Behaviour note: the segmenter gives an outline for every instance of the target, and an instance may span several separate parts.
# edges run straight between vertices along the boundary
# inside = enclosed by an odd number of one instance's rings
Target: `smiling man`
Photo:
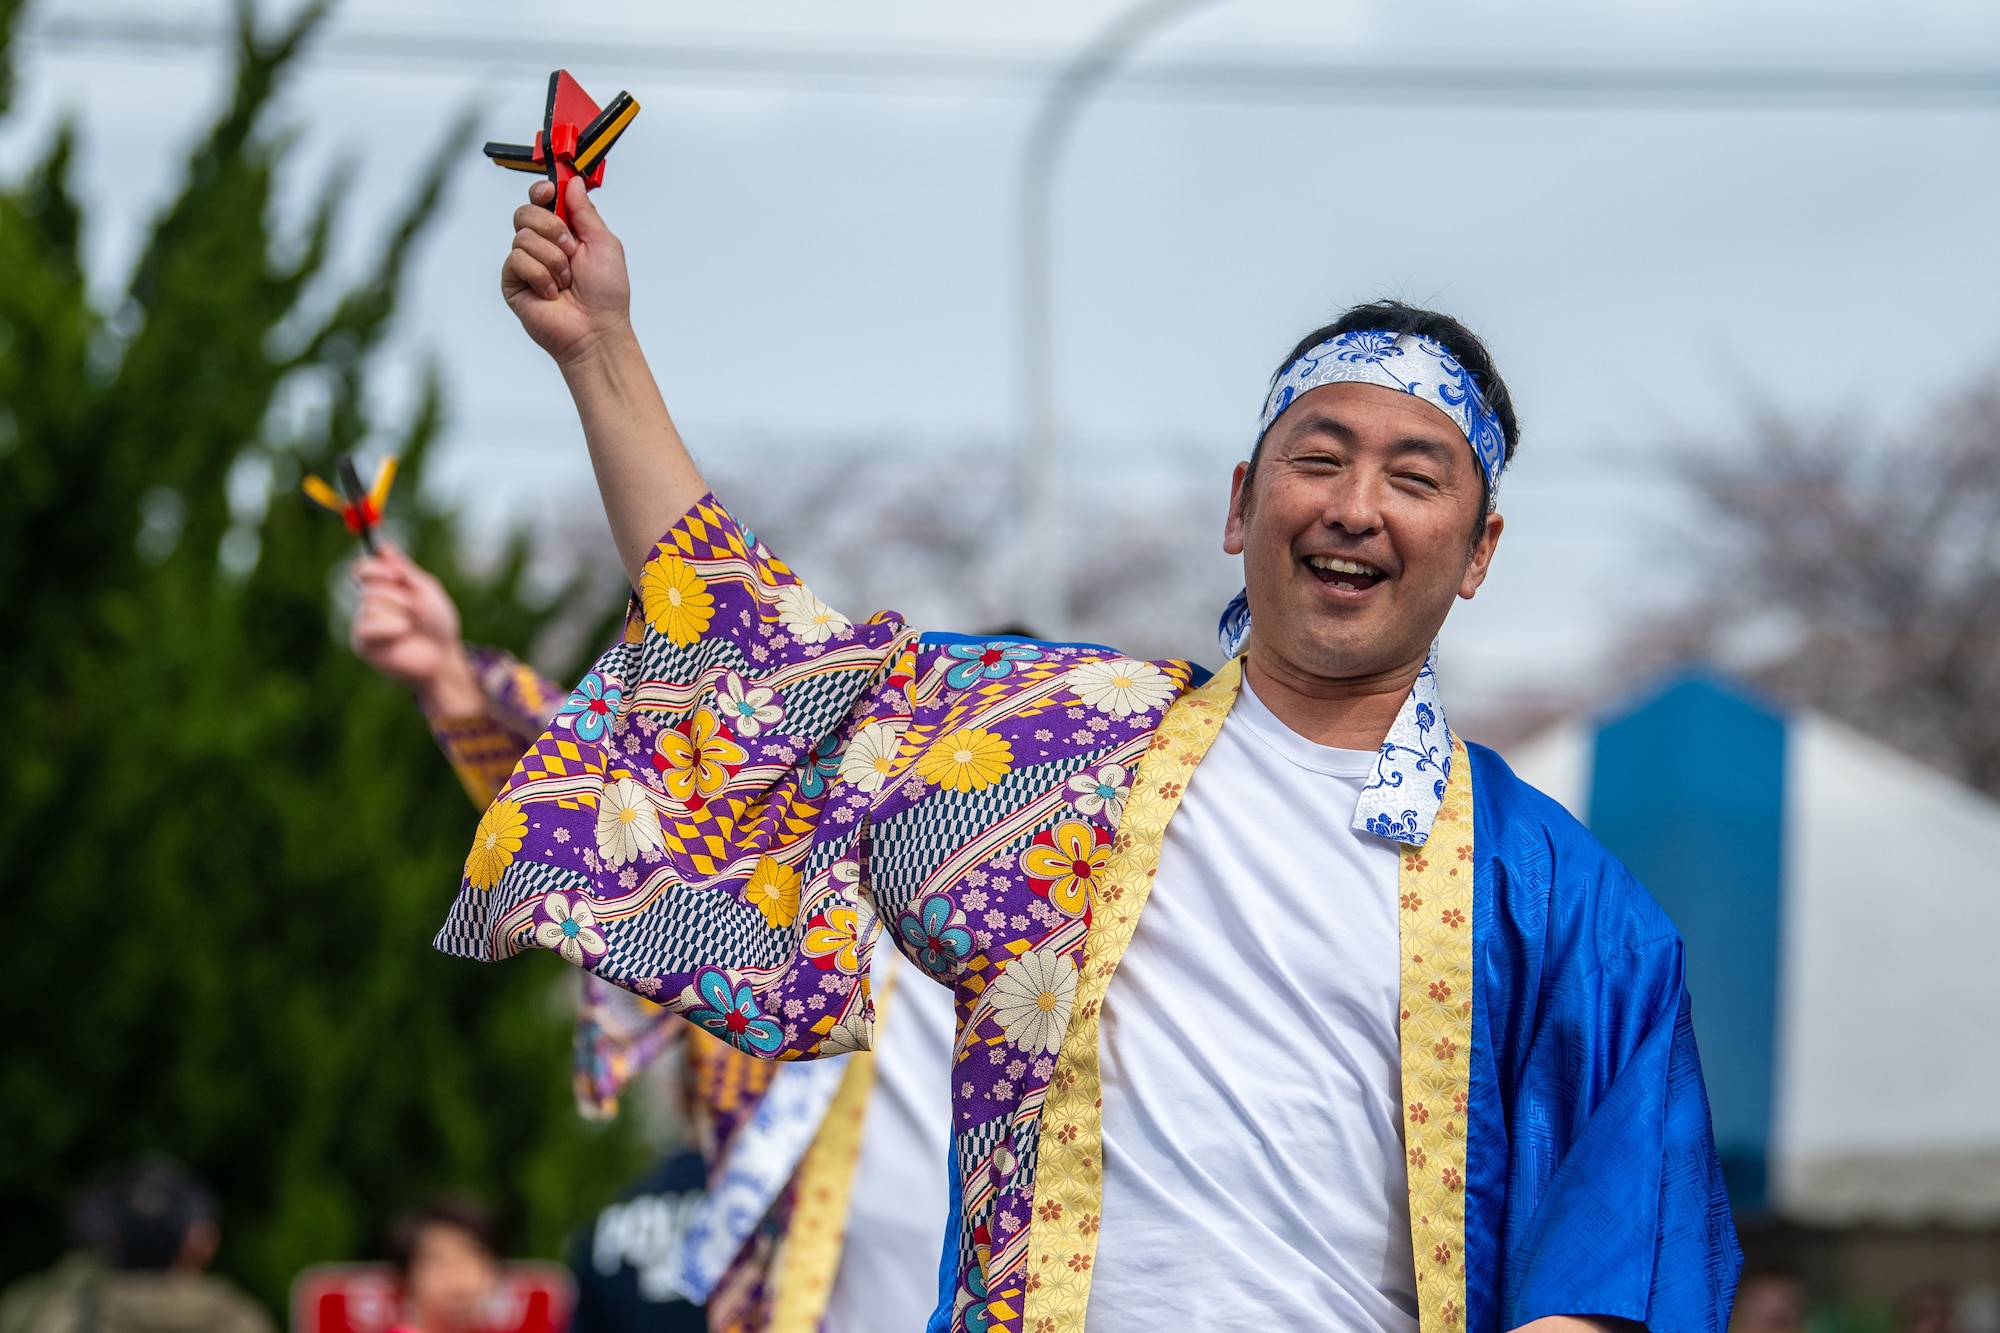
[[[1640,886],[1561,809],[1450,732],[1437,689],[1431,646],[1455,599],[1475,595],[1503,531],[1492,498],[1517,436],[1507,392],[1478,339],[1448,317],[1391,303],[1361,308],[1307,337],[1275,377],[1249,461],[1237,468],[1224,547],[1244,557],[1246,590],[1223,616],[1223,668],[1134,660],[1097,646],[921,634],[890,613],[856,624],[828,607],[705,490],[632,334],[623,249],[577,185],[563,226],[536,185],[502,273],[508,304],[566,375],[635,594],[625,633],[583,687],[617,703],[610,725],[589,740],[558,719],[523,759],[494,805],[439,946],[484,959],[535,946],[582,918],[581,964],[759,1055],[794,1060],[849,1050],[869,1040],[868,956],[880,934],[954,995],[952,1219],[934,1328],[996,1333],[1258,1328],[1492,1333],[1641,1324],[1657,1333],[1721,1333],[1739,1264],[1694,1048],[1678,935]]]

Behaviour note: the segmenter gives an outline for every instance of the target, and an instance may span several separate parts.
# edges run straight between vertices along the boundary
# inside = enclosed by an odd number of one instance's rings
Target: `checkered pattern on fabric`
[[[426,720],[439,747],[451,763],[474,805],[484,810],[505,786],[524,750],[544,728],[565,697],[562,688],[502,650],[469,644],[466,650],[486,701],[486,713],[473,716],[448,718],[426,714]]]
[[[433,947],[448,955],[482,961],[493,961],[486,943],[486,925],[490,903],[487,896],[462,893],[452,903],[442,927],[433,940]]]
[[[963,1210],[959,1254],[961,1266],[968,1262],[983,1262],[983,1257],[976,1254],[976,1230],[983,1226],[990,1228],[996,1196],[991,1159],[994,1149],[1002,1143],[1012,1141],[1007,1117],[998,1117],[954,1136],[956,1163],[960,1173]]]
[[[766,969],[777,967],[790,958],[793,950],[788,934],[772,929],[759,911],[722,889],[697,889],[670,879],[644,913],[618,919],[600,915],[610,949],[597,970],[609,980],[648,978],[691,971],[701,966]]]
[[[954,1142],[960,1177],[962,1207],[957,1258],[961,1273],[976,1267],[990,1274],[1005,1271],[1013,1254],[1023,1248],[1030,1228],[1030,1219],[1018,1212],[1012,1218],[1016,1225],[1009,1229],[1000,1215],[1003,1186],[1014,1195],[1032,1183],[1037,1163],[1040,1126],[1038,1116],[1017,1114],[992,1120],[956,1136]],[[995,1157],[1003,1144],[1015,1159],[1010,1172],[1001,1172]],[[988,1242],[981,1244],[982,1231]]]
[[[627,685],[638,686],[643,682],[698,683],[710,672],[733,670],[748,677],[759,674],[738,645],[729,639],[705,638],[690,645],[677,645],[660,636],[651,635],[624,656],[631,665]],[[632,701],[638,706],[661,706],[643,695],[636,695]],[[692,707],[692,701],[680,707]]]
[[[589,878],[575,871],[538,862],[516,861],[506,869],[497,885],[489,893],[461,892],[433,945],[446,954],[488,961],[514,954],[527,944],[512,937],[520,934],[535,905],[549,892],[558,890],[587,895],[590,891]]]
[[[821,880],[835,863],[846,857],[853,851],[864,824],[864,820],[856,820],[845,836],[823,837],[814,843],[801,869],[803,883],[810,886]]]
[[[1009,817],[1096,762],[1095,753],[1019,769],[989,788],[971,793],[928,788],[925,795],[896,814],[871,825],[870,878],[878,907],[888,919],[910,907],[941,863],[1007,821]],[[1009,841],[1010,845],[987,848],[986,856],[1002,855],[1016,842],[1024,847],[1040,826],[1033,826]]]

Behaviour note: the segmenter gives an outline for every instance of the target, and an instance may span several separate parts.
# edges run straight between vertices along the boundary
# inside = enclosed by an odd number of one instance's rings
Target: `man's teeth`
[[[1336,557],[1318,556],[1307,556],[1306,560],[1309,566],[1325,572],[1367,576],[1379,576],[1381,571],[1371,566],[1359,562]]]

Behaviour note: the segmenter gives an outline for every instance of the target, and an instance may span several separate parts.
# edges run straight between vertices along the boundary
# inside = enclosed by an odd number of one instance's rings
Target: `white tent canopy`
[[[1778,994],[1769,1151],[1770,1205],[1781,1215],[1809,1223],[1899,1222],[1989,1223],[2000,1219],[2000,804],[1822,715],[1802,711],[1785,717],[1782,879]],[[1512,749],[1507,758],[1521,775],[1589,823],[1597,723],[1572,720]],[[1689,950],[1726,946],[1689,936]]]

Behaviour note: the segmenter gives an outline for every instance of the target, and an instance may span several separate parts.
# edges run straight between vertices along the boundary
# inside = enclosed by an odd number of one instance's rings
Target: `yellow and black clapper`
[[[628,91],[621,91],[579,134],[574,160],[576,169],[581,174],[589,174],[608,152],[639,112],[640,106]]]
[[[622,91],[600,110],[563,70],[551,75],[543,132],[529,145],[488,141],[482,152],[497,165],[515,171],[544,175],[561,185],[557,163],[584,176],[592,187],[602,181],[598,169],[614,144],[639,113],[640,105],[628,91]]]
[[[484,144],[484,154],[496,164],[511,170],[540,174],[546,174],[545,166],[538,161],[534,146],[493,142]]]

